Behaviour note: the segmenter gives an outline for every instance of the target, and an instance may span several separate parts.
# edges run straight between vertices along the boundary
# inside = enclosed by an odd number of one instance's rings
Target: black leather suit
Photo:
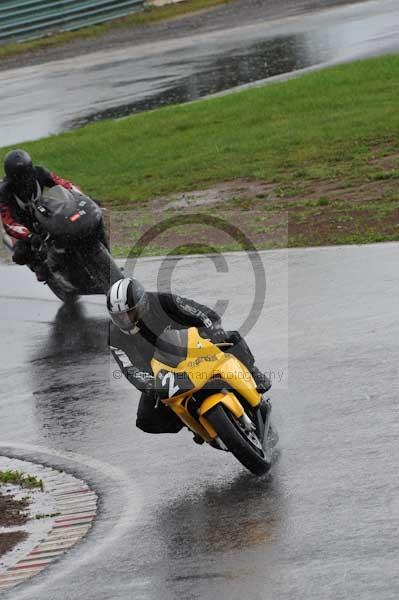
[[[139,322],[139,331],[132,336],[124,333],[111,322],[110,327],[109,344],[113,355],[121,371],[130,382],[143,393],[138,406],[136,426],[149,433],[174,433],[182,429],[182,423],[169,408],[162,404],[156,405],[157,397],[154,391],[146,391],[149,382],[153,381],[151,369],[151,360],[154,354],[158,338],[166,328],[177,329],[183,329],[194,326],[199,328],[201,334],[212,339],[216,337],[220,342],[222,338],[234,343],[233,347],[229,348],[229,353],[233,354],[248,367],[251,372],[255,369],[259,373],[254,364],[254,358],[247,344],[238,332],[223,332],[219,315],[213,310],[190,299],[166,293],[147,292],[148,298],[148,307],[143,321]]]

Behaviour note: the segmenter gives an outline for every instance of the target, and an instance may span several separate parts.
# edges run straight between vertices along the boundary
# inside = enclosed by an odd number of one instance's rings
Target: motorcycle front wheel
[[[246,430],[239,420],[223,405],[219,404],[206,413],[206,418],[211,424],[219,437],[228,449],[242,465],[254,474],[259,476],[264,474],[270,469],[271,463],[271,456],[266,454],[262,444],[255,432]]]
[[[107,294],[109,289],[115,282],[124,277],[123,273],[119,268],[108,250],[101,242],[91,254],[85,257],[86,268],[97,287],[96,293],[100,293]]]
[[[49,288],[62,302],[70,304],[75,302],[79,299],[79,294],[75,291],[65,290],[61,284],[60,284],[50,273],[46,279],[46,282]]]

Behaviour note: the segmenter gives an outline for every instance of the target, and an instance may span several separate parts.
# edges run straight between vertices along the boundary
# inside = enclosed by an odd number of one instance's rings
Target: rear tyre
[[[255,433],[246,431],[239,421],[223,405],[219,404],[206,413],[205,417],[213,427],[222,441],[231,453],[236,457],[239,462],[255,475],[264,475],[270,468],[271,464],[271,460],[267,460],[264,450],[261,443]]]

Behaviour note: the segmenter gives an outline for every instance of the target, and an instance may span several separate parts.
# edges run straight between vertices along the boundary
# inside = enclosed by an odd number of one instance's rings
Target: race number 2
[[[170,398],[174,396],[179,390],[179,386],[175,385],[175,377],[174,373],[170,372],[167,372],[162,379],[162,386],[166,386],[169,379],[169,389],[168,394]]]

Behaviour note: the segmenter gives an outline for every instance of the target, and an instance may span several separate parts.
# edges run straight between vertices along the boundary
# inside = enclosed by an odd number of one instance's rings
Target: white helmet
[[[125,333],[130,334],[138,333],[139,327],[139,323],[143,318],[147,310],[148,304],[148,298],[145,290],[141,283],[135,278],[123,278],[114,283],[108,292],[107,297],[107,307],[111,318],[115,325]]]

